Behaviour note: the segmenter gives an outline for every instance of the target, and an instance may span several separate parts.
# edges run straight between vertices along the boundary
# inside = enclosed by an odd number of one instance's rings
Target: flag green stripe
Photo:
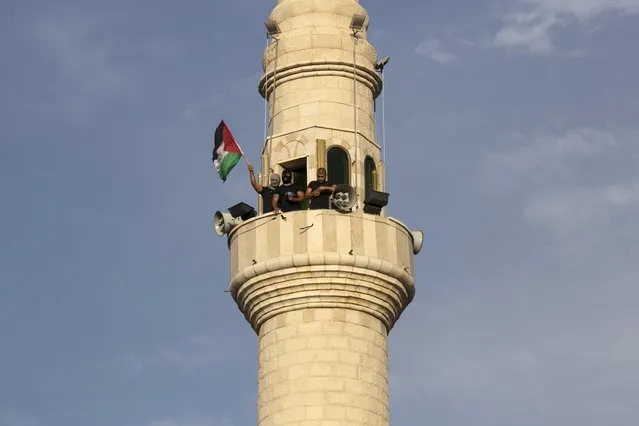
[[[241,153],[230,152],[226,152],[220,162],[220,166],[218,172],[222,180],[225,181],[232,168],[237,164],[241,157]]]

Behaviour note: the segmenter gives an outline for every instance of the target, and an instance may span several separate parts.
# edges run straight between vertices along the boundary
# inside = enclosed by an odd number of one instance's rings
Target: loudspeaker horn
[[[214,218],[214,228],[217,235],[220,236],[227,234],[237,225],[236,220],[230,213],[226,212],[216,211]]]
[[[411,235],[413,239],[413,252],[416,256],[419,253],[423,245],[424,240],[424,236],[423,231],[419,230],[415,231],[411,231]]]
[[[357,194],[354,188],[347,184],[341,184],[337,185],[331,196],[332,198],[331,202],[335,209],[342,212],[350,212],[352,208],[356,204],[357,200]]]

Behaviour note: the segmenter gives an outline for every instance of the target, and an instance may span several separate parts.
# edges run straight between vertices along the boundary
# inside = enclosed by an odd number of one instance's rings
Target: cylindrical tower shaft
[[[331,421],[336,425],[387,425],[389,417],[387,367],[387,331],[382,322],[368,314],[351,309],[337,308],[310,308],[281,314],[265,322],[259,333],[258,425],[282,425],[292,423],[300,425],[311,425],[323,421]]]
[[[387,335],[403,310],[412,300],[414,289],[412,273],[413,251],[413,236],[405,226],[391,218],[353,213],[346,215],[333,210],[288,212],[285,220],[269,215],[255,218],[234,229],[229,236],[232,256],[232,294],[240,309],[259,336],[258,426],[279,426],[284,425],[313,426],[327,422],[336,426],[357,425],[388,426]]]

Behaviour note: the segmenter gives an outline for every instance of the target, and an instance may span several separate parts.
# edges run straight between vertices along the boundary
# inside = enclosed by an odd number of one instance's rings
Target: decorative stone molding
[[[412,234],[402,223],[389,218],[355,213],[343,214],[333,210],[288,212],[284,220],[276,216],[268,215],[251,219],[232,230],[229,239],[232,261],[230,291],[238,306],[258,334],[262,324],[277,315],[301,309],[332,308],[352,309],[375,317],[390,331],[404,309],[414,297],[415,289],[412,271]]]
[[[290,81],[308,77],[325,76],[343,77],[353,79],[353,62],[331,61],[324,62],[308,62],[289,65],[267,73],[260,79],[258,90],[263,97],[269,97],[275,87]],[[376,97],[381,93],[382,87],[382,82],[381,78],[378,74],[364,66],[357,65],[355,75],[357,82],[363,84],[372,91],[374,97]]]
[[[285,265],[289,264],[304,265],[303,259],[278,259],[278,262],[266,262],[260,265],[256,264],[234,279],[231,288],[231,292],[239,308],[257,333],[265,321],[279,314],[295,310],[311,308],[343,308],[368,313],[382,322],[389,332],[414,295],[414,282],[409,274],[393,265],[376,259],[365,259],[360,256],[351,262],[338,263],[340,256],[322,258],[316,256],[313,263],[307,258],[307,267],[297,266],[291,268],[273,269],[276,264]],[[353,266],[358,264],[369,266],[365,268]],[[264,270],[269,271],[248,278]]]

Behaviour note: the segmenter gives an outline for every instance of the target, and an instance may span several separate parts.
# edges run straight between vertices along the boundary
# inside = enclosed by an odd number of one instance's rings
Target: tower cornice
[[[270,96],[271,92],[276,88],[276,84],[280,85],[296,79],[315,77],[341,77],[352,79],[354,66],[352,61],[310,61],[297,63],[280,67],[276,70],[272,70],[264,75],[259,82],[259,92],[264,97]],[[363,84],[372,92],[375,98],[381,93],[382,87],[382,81],[380,77],[377,73],[365,66],[357,65],[355,66],[357,82]]]
[[[413,235],[402,223],[390,218],[359,213],[342,214],[336,211],[300,211],[287,213],[283,219],[277,216],[265,216],[252,219],[235,228],[229,236],[229,247],[234,256],[230,291],[239,308],[257,333],[265,321],[279,314],[301,309],[318,308],[343,308],[364,312],[378,319],[390,331],[404,309],[413,300],[415,289],[412,268]]]
[[[368,314],[380,320],[389,332],[414,295],[414,282],[410,274],[385,261],[364,256],[355,256],[331,254],[311,256],[298,255],[287,258],[279,258],[277,262],[265,262],[251,266],[232,283],[231,292],[239,308],[257,333],[265,321],[279,314],[302,309],[317,308],[344,308]],[[293,267],[277,269],[280,265],[295,265]]]

